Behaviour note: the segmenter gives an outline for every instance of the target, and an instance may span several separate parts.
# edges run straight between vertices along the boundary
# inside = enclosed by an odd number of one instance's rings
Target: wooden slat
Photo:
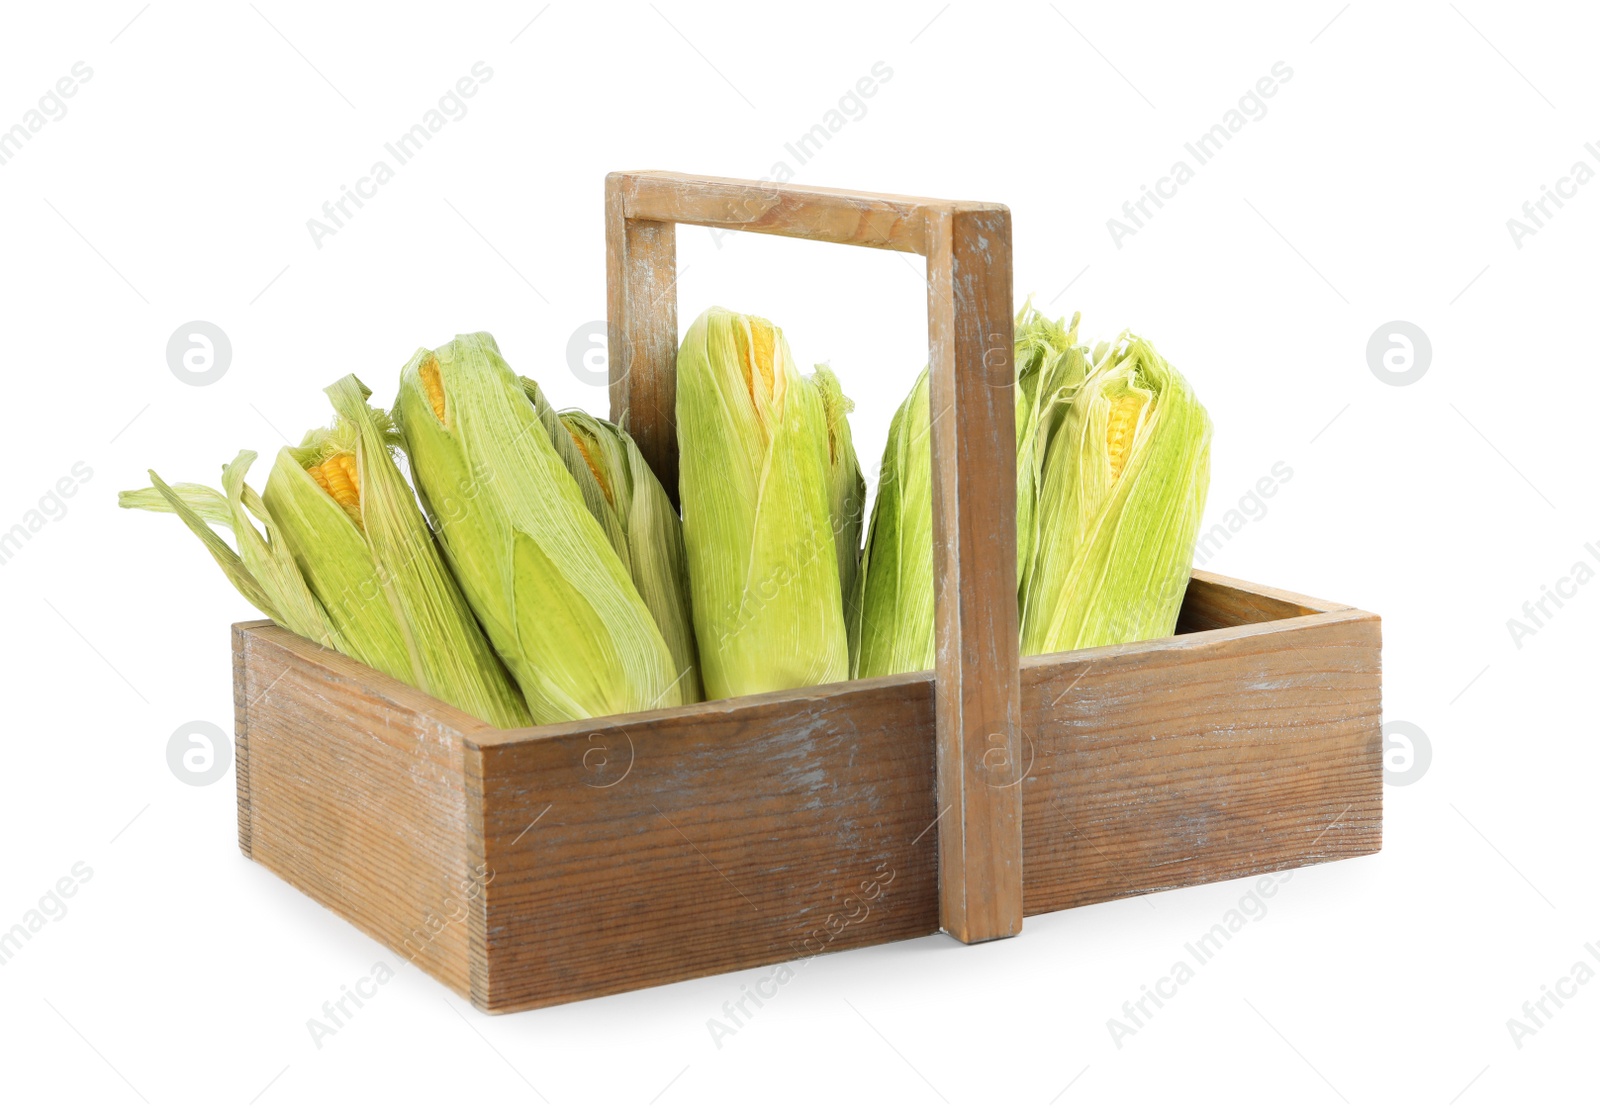
[[[269,619],[236,624],[231,629],[234,708],[234,757],[235,761],[238,841],[241,852],[248,858],[252,857],[251,832],[249,733],[250,702],[247,697],[249,682],[246,664],[247,632],[274,626]]]
[[[931,695],[925,679],[919,695],[902,700],[896,681],[827,686],[806,693],[739,698],[561,731],[482,734],[468,752],[469,793],[480,799],[485,857],[498,876],[487,892],[487,985],[473,1000],[490,1012],[538,1006],[929,933],[937,928]],[[859,915],[862,906],[871,914],[843,928],[829,918]],[[863,882],[882,884],[882,895],[865,901]]]
[[[1194,570],[1178,620],[1178,631],[1185,633],[1243,624],[1291,618],[1323,611],[1343,610],[1349,606],[1332,604],[1296,593],[1257,585],[1201,570]]]
[[[269,623],[236,625],[236,699],[245,705],[248,756],[240,761],[240,827],[246,829],[250,857],[463,995],[469,997],[470,900],[461,894],[472,878],[462,739],[485,725],[419,691]],[[481,895],[476,906],[481,930]]]
[[[751,181],[651,171],[611,174],[607,181],[619,180],[628,219],[682,223],[926,254],[925,237],[926,213],[950,204],[924,198],[860,192],[793,184],[771,185]]]
[[[1015,935],[1022,922],[1020,797],[1016,785],[1019,689],[1017,667],[1011,253],[1009,211],[1001,205],[938,201],[809,187],[650,172],[610,174],[606,181],[611,350],[628,352],[622,370],[613,369],[613,416],[629,405],[630,426],[669,490],[676,491],[677,459],[666,404],[674,394],[676,324],[663,305],[672,300],[673,244],[659,230],[681,221],[928,254],[936,602],[936,653],[941,692],[938,704],[940,829],[942,898],[945,928],[967,942]]]
[[[1022,821],[1018,732],[1020,702],[1016,562],[1015,442],[1010,218],[1005,208],[937,213],[929,218],[930,385],[935,599],[935,653],[941,916],[942,928],[966,943],[1012,936],[1023,926]]]
[[[611,419],[626,426],[675,506],[678,502],[678,456],[675,419],[677,324],[675,229],[672,221],[656,222],[625,218],[626,174],[609,174],[606,184],[608,332]]]
[[[1024,793],[1024,868],[1028,914],[1375,852],[1381,848],[1382,756],[1378,617],[1346,609],[1177,637],[1026,661],[1023,670],[1023,713],[1031,768]]]
[[[933,674],[921,673],[522,731],[482,731],[470,738],[465,766],[484,860],[497,872],[486,899],[483,975],[473,1000],[491,1012],[533,1007],[931,933],[940,927],[934,818]],[[1027,914],[1374,852],[1382,845],[1379,620],[1352,608],[1022,661],[1024,901]],[[861,882],[891,871],[896,875],[878,902],[863,906]]]
[[[519,731],[492,731],[422,693],[268,624],[237,626],[236,700],[245,706],[241,827],[249,827],[254,858],[407,958],[406,940],[483,863],[494,875],[464,921],[448,925],[417,964],[489,1011],[534,1007],[930,933],[938,928],[933,675],[928,672]],[[1373,852],[1381,847],[1380,631],[1377,616],[1301,597],[1321,612],[1150,641],[1022,660],[1024,901],[1027,914]],[[1253,588],[1197,573],[1190,596]],[[1262,590],[1255,608],[1295,595]]]

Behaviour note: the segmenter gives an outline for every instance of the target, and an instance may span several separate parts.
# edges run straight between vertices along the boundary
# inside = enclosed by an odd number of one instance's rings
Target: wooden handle
[[[642,452],[676,503],[678,475],[675,406],[677,323],[675,224],[683,223],[918,253],[927,257],[936,638],[935,690],[941,927],[965,943],[1012,936],[1022,928],[1020,694],[1016,565],[1014,377],[1010,214],[1005,206],[655,172],[611,173],[605,182],[611,414],[626,421]]]

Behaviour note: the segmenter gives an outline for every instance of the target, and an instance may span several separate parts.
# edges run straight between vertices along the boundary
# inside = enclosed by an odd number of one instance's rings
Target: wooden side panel
[[[249,632],[273,626],[269,619],[233,625],[231,630],[234,709],[234,753],[236,780],[237,814],[237,830],[240,849],[246,858],[252,857],[250,784],[248,675],[246,667],[247,637]]]
[[[468,756],[469,790],[480,797],[485,859],[496,875],[487,890],[486,977],[473,1000],[491,1012],[541,1006],[933,932],[938,927],[931,682],[925,677],[817,687],[804,693],[748,697],[564,728],[479,735]]]
[[[469,741],[466,769],[482,830],[484,860],[496,872],[485,898],[483,969],[472,998],[490,1012],[535,1007],[931,933],[939,928],[932,675],[923,673],[518,732],[480,732]],[[1351,609],[1022,661],[1024,900],[1028,914],[1374,852],[1381,847],[1381,755],[1377,617]]]
[[[1178,618],[1178,633],[1185,633],[1285,619],[1327,611],[1344,610],[1349,606],[1329,603],[1284,590],[1274,589],[1195,569]]]
[[[1022,824],[1019,750],[1020,703],[1016,561],[1015,439],[1010,216],[1006,208],[930,215],[929,293],[931,442],[933,508],[941,925],[965,943],[1016,935],[1023,923]]]
[[[484,726],[467,715],[343,656],[272,625],[251,624],[236,627],[236,701],[243,703],[247,756],[239,759],[241,836],[248,838],[250,857],[463,995],[469,995],[468,959],[472,901],[468,819],[463,770],[463,736]]]
[[[609,174],[606,185],[608,333],[611,419],[625,425],[674,504],[678,503],[678,453],[675,421],[677,322],[675,227],[672,222],[654,222],[625,218],[626,174]]]
[[[1023,668],[1024,717],[1032,764],[1024,792],[1024,861],[1026,908],[1029,915],[1148,892],[1376,852],[1381,848],[1382,761],[1378,617],[1349,610],[1130,645],[1029,660]]]

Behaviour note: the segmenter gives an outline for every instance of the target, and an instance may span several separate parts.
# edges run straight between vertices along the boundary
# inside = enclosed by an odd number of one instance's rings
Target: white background
[[[521,3],[429,10],[127,0],[109,5],[9,5],[0,25],[0,128],[16,123],[80,60],[93,77],[0,171],[0,297],[8,326],[0,531],[18,522],[79,461],[93,476],[0,572],[9,724],[0,790],[0,930],[18,922],[80,860],[94,875],[0,972],[0,1097],[14,1103],[170,1104],[846,1102],[1016,1104],[1496,1104],[1592,1100],[1600,982],[1590,983],[1519,1046],[1506,1023],[1600,942],[1595,872],[1595,622],[1600,586],[1590,583],[1520,646],[1506,624],[1600,542],[1593,495],[1595,241],[1600,183],[1587,184],[1519,247],[1506,224],[1600,140],[1594,18],[1576,6],[1483,3],[1129,6],[1058,4],[621,6]],[[490,1018],[408,968],[334,1036],[314,1045],[306,1022],[389,953],[237,852],[232,775],[198,788],[168,770],[167,739],[188,720],[232,726],[228,623],[253,614],[174,520],[118,512],[114,492],[163,477],[210,481],[241,446],[270,454],[328,416],[320,388],[354,370],[386,404],[412,350],[482,328],[560,403],[605,411],[605,395],[569,370],[568,340],[604,312],[602,175],[613,168],[659,168],[756,178],[782,160],[806,183],[1001,201],[1014,212],[1016,289],[1058,313],[1083,310],[1087,337],[1136,327],[1189,376],[1216,420],[1210,522],[1282,460],[1294,475],[1207,568],[1361,606],[1384,616],[1385,716],[1423,729],[1433,762],[1417,783],[1386,788],[1384,853],[1302,872],[1139,1033],[1116,1044],[1106,1024],[1247,893],[1250,882],[1201,887],[1030,919],[1019,939],[966,950],[942,936],[814,960],[737,1034],[715,1043],[707,1023],[764,972],[735,974],[527,1014]],[[830,359],[854,399],[857,448],[873,470],[893,411],[926,356],[919,258],[682,228],[680,324],[713,302],[775,318],[803,364]],[[305,226],[480,59],[494,74],[450,124],[319,249]],[[1146,226],[1116,245],[1106,221],[1157,179],[1280,60],[1293,78]],[[1429,371],[1406,388],[1380,381],[1366,361],[1369,336],[1393,319],[1418,324],[1432,340]],[[168,370],[168,336],[190,319],[221,326],[234,353],[220,382],[194,388]],[[893,76],[808,164],[784,151],[878,62]]]

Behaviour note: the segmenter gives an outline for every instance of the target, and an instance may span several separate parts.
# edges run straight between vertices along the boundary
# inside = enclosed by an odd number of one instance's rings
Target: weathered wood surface
[[[427,946],[418,964],[490,1012],[535,1007],[931,933],[939,928],[933,676],[927,672],[519,731],[494,731],[383,675],[267,624],[237,627],[248,753],[240,758],[242,836],[256,859],[400,953],[475,871],[493,874],[479,896]],[[1196,572],[1184,608],[1198,622],[1280,616],[1159,640],[1022,660],[1024,905],[1028,914],[1374,852],[1381,847],[1380,621],[1370,614]]]
[[[989,210],[940,212],[929,217],[930,432],[934,543],[936,740],[941,927],[966,943],[1014,936],[1023,926],[1023,878],[1017,582],[1011,230],[1009,212],[998,207]]]
[[[463,736],[486,726],[465,713],[331,650],[265,622],[235,625],[235,699],[246,725],[236,731],[240,845],[249,856],[464,996],[470,996],[469,955],[470,912],[483,906],[464,894],[473,878],[463,756]]]
[[[655,172],[609,174],[606,189],[610,331],[613,419],[623,418],[676,502],[676,430],[666,405],[674,395],[676,344],[674,223],[683,222],[928,254],[931,380],[936,602],[938,790],[943,923],[951,934],[970,942],[1014,935],[1022,925],[1020,796],[1016,783],[1020,695],[1015,606],[1015,487],[1010,216],[1004,205],[936,200]]]
[[[675,367],[677,347],[676,243],[674,223],[627,219],[623,178],[613,173],[606,182],[608,355],[611,418],[627,427],[675,506],[678,502],[678,459],[675,418],[676,372],[652,372],[652,366]]]
[[[775,185],[743,180],[652,171],[609,174],[607,187],[619,189],[628,219],[681,223],[925,254],[928,213],[958,207],[991,207],[923,198],[791,184]]]

